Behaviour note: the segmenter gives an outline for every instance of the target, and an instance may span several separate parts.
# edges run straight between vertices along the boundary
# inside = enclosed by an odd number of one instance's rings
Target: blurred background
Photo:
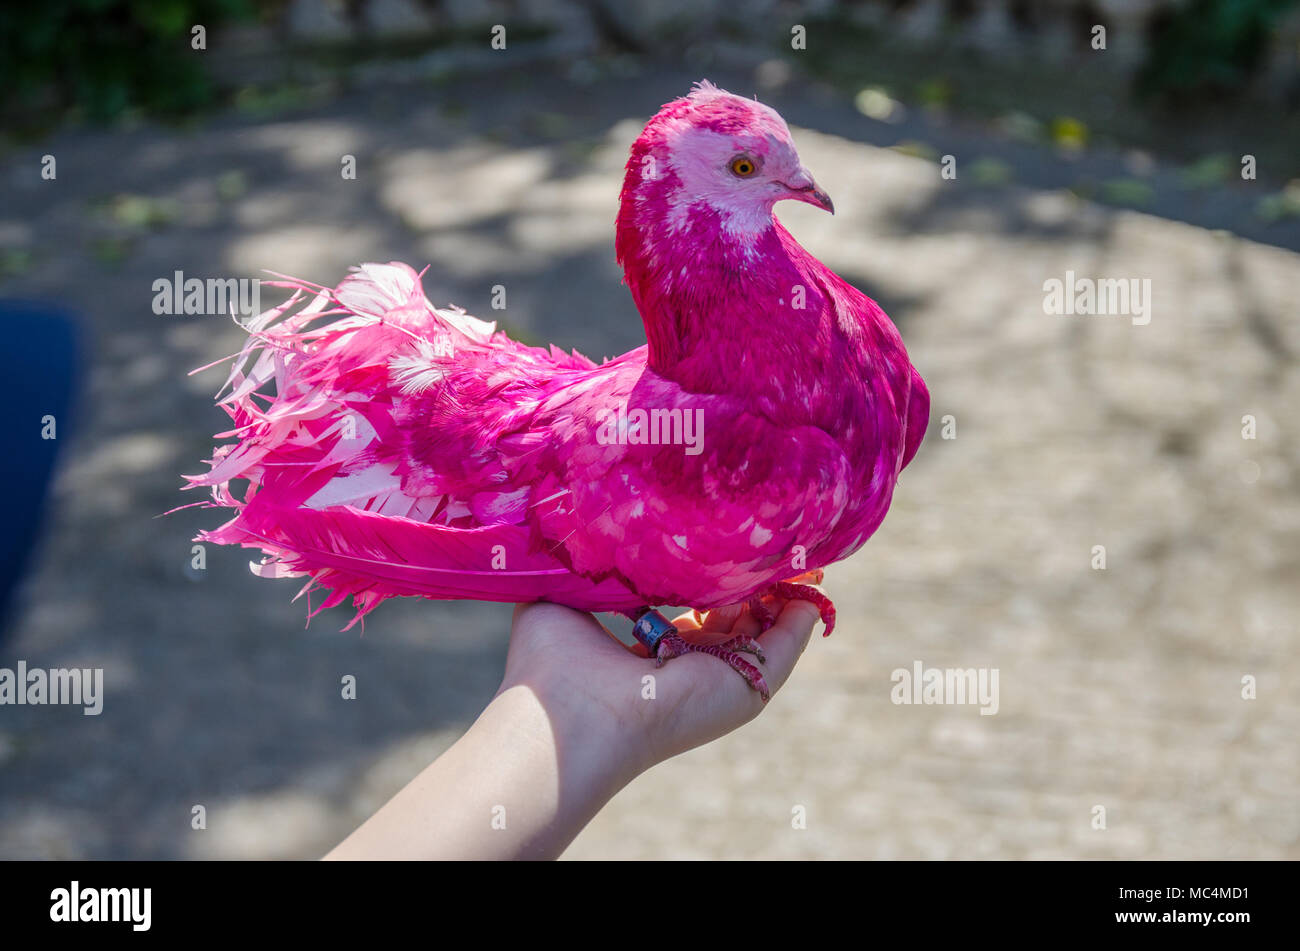
[[[618,796],[568,850],[571,858],[1282,858],[1299,856],[1300,424],[1300,4],[1292,0],[906,0],[617,3],[612,0],[62,0],[7,10],[1,23],[0,296],[61,304],[77,315],[77,343],[7,309],[20,396],[5,479],[21,481],[49,460],[36,415],[57,413],[59,456],[39,533],[22,528],[36,496],[12,492],[12,583],[0,667],[103,667],[104,712],[89,718],[77,707],[0,706],[0,858],[280,858],[320,856],[453,741],[492,697],[503,665],[510,606],[393,601],[348,634],[344,608],[305,624],[296,584],[253,579],[247,552],[209,547],[197,568],[191,538],[223,514],[181,510],[180,474],[199,471],[227,417],[211,405],[225,372],[186,373],[239,349],[242,331],[221,317],[155,315],[153,281],[173,276],[261,277],[265,268],[332,285],[356,262],[401,260],[423,269],[429,299],[460,304],[526,340],[612,356],[644,341],[614,257],[612,226],[627,149],[650,114],[702,77],[780,109],[837,216],[785,202],[778,215],[807,248],[886,307],[933,392],[931,429],[878,535],[826,578],[841,619],[834,638],[816,641],[765,715],[729,737],[655,768]],[[1043,283],[1067,275],[1151,280],[1151,322],[1045,314]],[[923,665],[1000,670],[1000,711],[891,703],[891,671]],[[490,309],[493,286],[507,288],[506,309]],[[356,700],[340,698],[344,676],[356,677]]]

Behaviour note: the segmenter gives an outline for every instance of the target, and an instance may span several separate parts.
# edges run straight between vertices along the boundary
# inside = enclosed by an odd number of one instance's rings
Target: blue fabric
[[[4,530],[0,534],[0,640],[8,631],[12,595],[34,549],[57,454],[72,434],[74,405],[81,369],[79,335],[74,315],[49,303],[0,299],[0,325],[4,330],[4,363],[8,370],[4,401],[9,422],[5,429],[5,445],[0,453],[0,495],[4,508]],[[43,417],[54,416],[57,439],[42,439]]]

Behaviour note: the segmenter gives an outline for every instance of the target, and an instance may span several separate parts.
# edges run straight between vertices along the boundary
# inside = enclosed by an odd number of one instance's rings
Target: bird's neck
[[[831,299],[841,283],[769,216],[765,227],[738,228],[707,206],[679,209],[632,197],[626,191],[618,222],[617,249],[627,282],[646,328],[649,368],[695,392],[717,392],[721,389],[774,399],[783,387],[785,399],[802,398],[788,389],[802,378],[811,388],[826,372],[827,351],[866,328],[837,326],[839,309]],[[774,380],[773,367],[780,360],[782,377]]]

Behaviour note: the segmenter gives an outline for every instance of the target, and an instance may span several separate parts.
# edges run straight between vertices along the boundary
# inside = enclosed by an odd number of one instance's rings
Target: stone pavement
[[[795,128],[802,158],[836,200],[837,216],[782,205],[781,218],[812,252],[877,299],[895,319],[933,394],[933,426],[879,534],[826,578],[841,618],[835,637],[814,641],[791,681],[760,718],[727,738],[655,768],[618,796],[569,849],[570,858],[1299,858],[1300,498],[1298,254],[1169,220],[1087,204],[1058,191],[941,182],[934,164],[847,138]],[[184,374],[237,348],[240,332],[225,320],[153,315],[151,281],[170,274],[256,276],[262,267],[333,284],[358,260],[431,264],[424,287],[435,304],[453,300],[527,338],[608,356],[640,343],[641,328],[612,256],[612,224],[625,151],[646,117],[696,77],[662,69],[575,95],[554,75],[484,77],[471,84],[370,89],[287,117],[219,119],[190,131],[72,132],[5,157],[0,246],[22,264],[0,290],[66,300],[84,312],[94,341],[81,425],[65,459],[46,536],[0,665],[104,666],[107,696],[99,718],[64,708],[0,707],[0,857],[310,857],[324,852],[455,738],[491,697],[501,672],[510,612],[507,605],[390,603],[371,616],[364,635],[338,632],[349,615],[337,609],[305,628],[295,585],[252,579],[244,552],[208,549],[206,571],[190,570],[190,536],[220,516],[195,510],[153,518],[181,501],[178,473],[195,471],[225,417],[209,405],[221,373]],[[891,703],[891,671],[925,667],[998,668],[1000,710]],[[1151,321],[1045,314],[1043,283],[1077,277],[1150,279]],[[57,182],[33,177],[43,152],[58,156]],[[806,120],[793,93],[779,104],[794,127]],[[358,180],[340,179],[340,155],[358,156]],[[358,700],[339,700],[342,675],[357,676]],[[507,310],[489,311],[492,285],[508,288]],[[193,804],[207,807],[207,831],[189,828]],[[841,131],[861,120],[848,103],[839,111]],[[1257,700],[1242,699],[1242,677],[1256,678]],[[1256,418],[1257,439],[1241,438],[1244,415]]]

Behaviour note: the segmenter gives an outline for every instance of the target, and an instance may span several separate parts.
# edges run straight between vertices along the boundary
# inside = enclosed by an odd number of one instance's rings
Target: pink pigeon
[[[773,620],[764,597],[811,600],[831,633],[835,608],[807,576],[854,553],[883,522],[901,469],[913,459],[927,427],[930,397],[894,326],[879,306],[808,253],[772,215],[776,202],[791,198],[833,212],[831,200],[800,161],[787,125],[774,109],[703,83],[657,112],[630,149],[616,225],[616,252],[646,331],[646,345],[599,364],[577,353],[526,346],[457,308],[434,308],[413,269],[401,263],[362,265],[333,289],[286,278],[291,299],[245,324],[249,335],[219,402],[235,422],[204,474],[184,478],[213,492],[206,506],[235,509],[235,518],[198,539],[262,550],[253,572],[263,577],[308,576],[304,591],[329,590],[317,611],[351,598],[358,619],[391,596],[556,603],[587,611],[615,611],[632,618],[643,656],[665,659],[695,650],[723,659],[767,699],[762,671],[738,655],[761,653],[754,639],[687,639],[650,606],[748,607],[766,630]]]

